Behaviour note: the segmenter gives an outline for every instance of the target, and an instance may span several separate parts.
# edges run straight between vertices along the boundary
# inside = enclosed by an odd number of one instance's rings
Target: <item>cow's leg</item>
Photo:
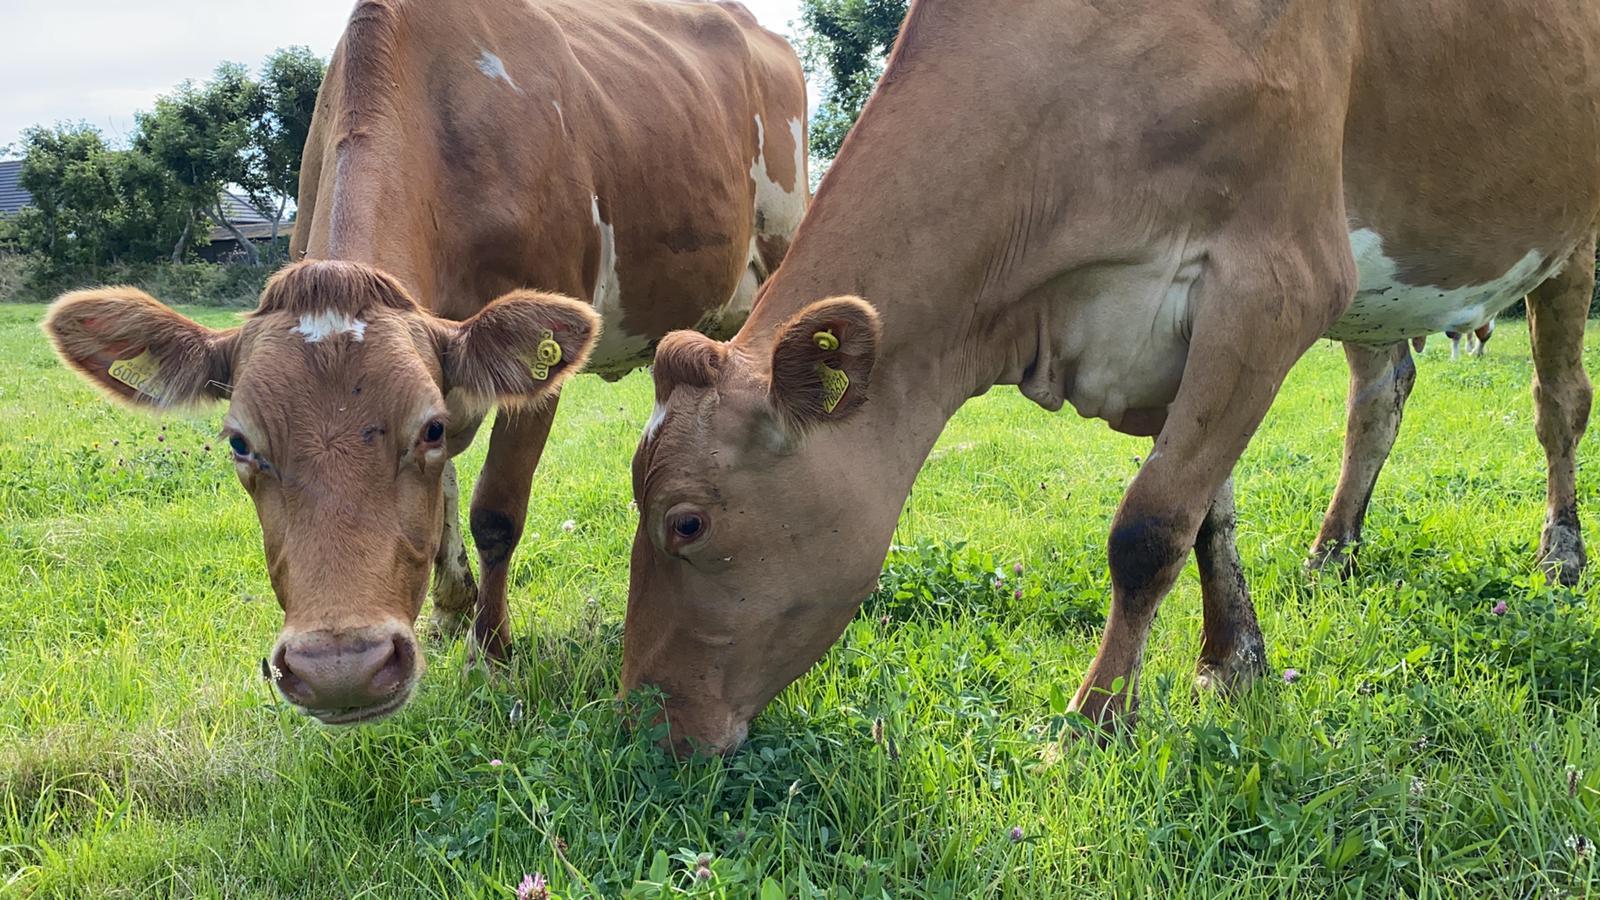
[[[474,490],[470,513],[470,527],[480,560],[480,581],[473,633],[473,663],[479,654],[492,661],[505,660],[509,646],[507,583],[511,557],[523,534],[532,478],[544,448],[557,406],[557,396],[541,407],[514,412],[502,409],[496,415],[485,465]]]
[[[1311,569],[1330,569],[1348,575],[1361,537],[1364,518],[1376,481],[1398,434],[1404,406],[1416,380],[1416,370],[1407,344],[1402,341],[1390,346],[1377,348],[1348,343],[1344,345],[1350,372],[1344,457],[1339,481],[1307,564]]]
[[[1451,342],[1451,360],[1455,361],[1459,359],[1460,348],[1462,337],[1462,333],[1450,332],[1445,333]]]
[[[1235,531],[1236,522],[1233,481],[1230,476],[1218,489],[1200,526],[1195,545],[1195,553],[1201,579],[1204,616],[1202,645],[1196,672],[1196,684],[1202,688],[1227,692],[1246,685],[1266,671],[1264,643],[1237,550]]]
[[[1318,266],[1299,251],[1253,244],[1218,258],[1193,303],[1195,322],[1183,379],[1152,452],[1130,486],[1114,520],[1108,543],[1113,598],[1099,650],[1074,698],[1072,708],[1103,724],[1133,709],[1144,648],[1157,608],[1177,577],[1216,495],[1266,412],[1291,365],[1349,304],[1355,276],[1343,227],[1326,241],[1324,260],[1343,258],[1343,262]]]
[[[463,631],[478,595],[477,589],[468,561],[459,511],[459,485],[454,462],[446,461],[443,473],[444,504],[442,512],[441,539],[435,559],[432,598],[433,596],[435,626],[442,635],[453,636]]]
[[[1575,478],[1575,454],[1590,414],[1592,389],[1582,363],[1584,328],[1594,285],[1594,241],[1592,237],[1578,248],[1560,273],[1540,285],[1526,298],[1535,370],[1534,393],[1537,435],[1546,453],[1548,469],[1547,516],[1540,541],[1539,559],[1563,585],[1574,585],[1587,561],[1578,518]]]

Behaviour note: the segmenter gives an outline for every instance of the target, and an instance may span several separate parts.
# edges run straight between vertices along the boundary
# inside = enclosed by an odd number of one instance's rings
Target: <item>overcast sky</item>
[[[0,55],[0,149],[19,140],[21,131],[32,125],[84,121],[99,128],[113,144],[124,144],[134,125],[133,113],[148,109],[157,95],[169,91],[183,79],[205,80],[220,61],[239,61],[255,69],[274,48],[304,44],[325,57],[333,50],[354,0],[256,0],[252,2],[218,2],[214,0],[0,0],[0,32],[9,36]],[[799,18],[799,0],[743,0],[767,28],[789,35],[789,23]]]

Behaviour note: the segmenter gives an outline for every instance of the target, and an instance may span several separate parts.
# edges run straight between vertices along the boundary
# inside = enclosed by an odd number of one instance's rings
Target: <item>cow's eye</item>
[[[672,526],[675,536],[685,540],[692,540],[698,537],[703,531],[703,519],[697,514],[684,514],[674,519]]]
[[[668,512],[665,520],[667,535],[668,550],[675,553],[703,539],[709,531],[709,521],[703,510],[688,504],[681,504]]]
[[[424,444],[437,444],[443,439],[445,431],[445,426],[442,420],[435,419],[427,423],[423,429],[421,439]]]
[[[228,439],[229,446],[235,457],[242,460],[247,459],[251,456],[251,451],[249,443],[242,435],[236,434],[232,434]]]

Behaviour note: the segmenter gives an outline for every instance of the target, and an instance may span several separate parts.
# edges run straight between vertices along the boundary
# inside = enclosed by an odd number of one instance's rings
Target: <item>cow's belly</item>
[[[1349,309],[1327,334],[1329,338],[1363,344],[1385,344],[1446,331],[1461,333],[1480,326],[1555,273],[1565,255],[1552,257],[1531,249],[1506,272],[1483,283],[1452,287],[1407,283],[1399,277],[1399,263],[1385,254],[1383,241],[1376,231],[1363,228],[1349,234],[1359,277],[1357,293]]]

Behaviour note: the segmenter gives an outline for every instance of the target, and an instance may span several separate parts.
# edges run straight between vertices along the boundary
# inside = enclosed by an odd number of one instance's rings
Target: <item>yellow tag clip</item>
[[[160,399],[159,362],[147,349],[134,358],[112,362],[106,372],[112,377],[137,391],[155,399]]]
[[[549,376],[550,368],[560,363],[563,358],[563,352],[559,343],[554,340],[553,334],[549,329],[541,330],[541,340],[535,351],[535,360],[531,367],[533,377],[538,380],[546,380]]]
[[[839,349],[839,342],[836,336],[829,330],[823,330],[814,334],[814,341],[817,347],[822,350],[830,352]]]
[[[817,367],[823,390],[823,405],[825,412],[831,413],[837,408],[850,386],[850,379],[844,371],[832,368],[823,363],[819,363]]]

